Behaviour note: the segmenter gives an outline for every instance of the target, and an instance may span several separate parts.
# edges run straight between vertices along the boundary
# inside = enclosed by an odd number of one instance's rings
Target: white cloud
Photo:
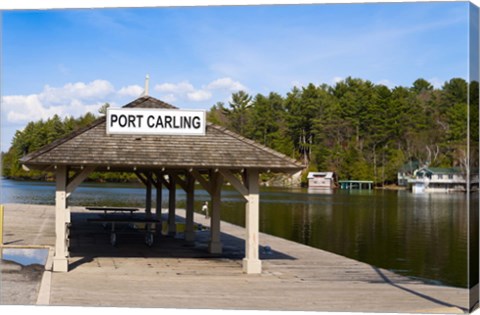
[[[220,89],[229,90],[229,91],[234,92],[242,90],[247,90],[247,89],[244,85],[237,81],[235,81],[231,78],[227,77],[225,77],[213,81],[207,85],[207,89],[212,90]]]
[[[140,96],[143,92],[143,87],[136,85],[127,85],[117,90],[108,80],[95,80],[87,83],[83,82],[68,83],[59,87],[47,85],[39,93],[27,95],[11,95],[3,97],[1,110],[7,123],[20,124],[39,119],[47,119],[56,114],[61,117],[72,116],[77,117],[88,112],[97,113],[98,109],[107,101],[113,106],[117,101],[124,104]],[[215,97],[217,99],[223,99],[226,95],[239,90],[246,90],[245,86],[239,82],[229,77],[224,77],[212,81],[198,88],[186,80],[178,83],[165,83],[155,85],[154,90],[160,93],[159,98],[167,102],[198,102],[208,101]]]
[[[162,100],[168,103],[172,103],[176,101],[177,101],[177,99],[174,94],[170,94],[172,93],[164,95],[163,94]]]
[[[187,93],[196,91],[192,84],[187,81],[184,81],[177,84],[171,83],[165,83],[156,85],[154,89],[157,91],[164,93],[182,94],[184,95]]]
[[[336,84],[344,80],[344,78],[342,77],[336,76],[332,79],[332,83]]]
[[[165,83],[155,85],[154,90],[161,93],[161,97],[160,98],[168,102],[180,100],[196,102],[200,102],[209,100],[213,98],[214,93],[219,94],[235,92],[241,90],[248,90],[245,86],[238,81],[236,81],[229,77],[224,77],[212,81],[207,84],[202,86],[199,88],[196,87],[188,81],[182,81],[178,83],[165,82]]]
[[[395,84],[391,82],[391,81],[387,79],[384,79],[379,81],[375,84],[379,85],[383,85],[389,88],[390,89],[391,89],[395,87]]]
[[[208,100],[212,97],[211,93],[203,89],[196,89],[189,81],[183,81],[179,83],[167,83],[157,84],[154,88],[154,90],[162,93],[160,98],[167,102],[171,102],[179,100],[186,100],[190,101],[197,102]]]
[[[429,79],[426,81],[430,82],[435,89],[441,89],[445,82],[441,80],[436,77],[434,77]]]
[[[141,86],[137,85],[129,85],[131,86],[123,87],[117,93],[121,96],[135,97],[135,98],[140,96],[144,91],[144,90]]]
[[[32,120],[47,119],[56,114],[61,117],[72,116],[76,117],[84,114],[90,112],[96,113],[99,108],[107,101],[119,96],[123,96],[121,92],[116,92],[114,87],[109,81],[103,80],[95,80],[88,83],[80,82],[68,83],[61,87],[52,87],[47,84],[40,93],[27,95],[16,95],[4,96],[2,99],[2,111],[8,123],[24,123]],[[123,93],[128,89],[123,88]]]
[[[187,95],[188,99],[192,101],[203,101],[208,100],[212,97],[212,93],[208,91],[202,90],[198,90],[193,92],[187,93]]]
[[[109,81],[103,80],[96,80],[89,83],[78,82],[65,84],[63,87],[58,88],[47,85],[45,86],[43,91],[38,96],[41,101],[52,104],[67,102],[73,99],[92,100],[105,97],[114,92],[115,90],[113,86]]]
[[[295,87],[299,88],[305,85],[299,81],[295,80],[293,81],[291,81],[290,84],[292,87]]]

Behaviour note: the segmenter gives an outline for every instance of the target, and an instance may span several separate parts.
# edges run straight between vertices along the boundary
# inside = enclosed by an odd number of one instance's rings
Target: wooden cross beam
[[[234,176],[234,175],[230,170],[226,169],[220,169],[219,171],[228,182],[243,196],[246,201],[248,201],[249,191],[245,184]]]
[[[187,179],[187,177],[184,181],[178,174],[173,173],[173,174],[168,175],[171,176],[175,179],[175,183],[179,184],[182,188],[182,189],[186,191],[188,190]]]
[[[170,182],[166,180],[164,176],[166,174],[162,172],[155,172],[155,174],[157,182],[157,184],[159,180],[168,190],[171,190],[172,188],[172,186]]]
[[[211,195],[212,195],[213,189],[211,182],[207,181],[198,171],[199,170],[192,170],[191,173],[193,176],[207,192]]]
[[[70,195],[76,188],[80,184],[87,178],[89,174],[93,172],[95,168],[95,166],[85,166],[87,167],[83,168],[80,172],[76,173],[73,177],[68,180],[68,183],[66,189],[67,199]]]
[[[146,187],[148,184],[148,177],[144,174],[140,172],[136,171],[135,172],[135,173],[138,179],[140,179],[140,180]]]

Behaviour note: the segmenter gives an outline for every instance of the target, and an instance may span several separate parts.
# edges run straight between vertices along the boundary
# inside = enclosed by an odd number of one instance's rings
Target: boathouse
[[[309,172],[307,176],[308,182],[308,188],[325,189],[332,189],[336,187],[336,174],[333,172]]]
[[[467,181],[465,176],[460,168],[444,168],[422,167],[415,170],[414,175],[411,181],[413,192],[439,192],[462,191],[466,191]]]
[[[55,208],[56,214],[56,239],[53,266],[54,271],[68,272],[69,264],[69,227],[73,224],[68,203],[70,197],[77,187],[93,172],[134,172],[146,188],[145,212],[154,215],[161,214],[162,192],[163,187],[169,191],[168,214],[168,231],[173,234],[176,228],[175,215],[177,185],[186,191],[186,206],[185,239],[192,242],[195,238],[193,215],[193,210],[196,181],[209,193],[211,201],[210,238],[208,250],[211,253],[222,253],[220,234],[221,189],[224,182],[228,182],[242,195],[246,202],[245,215],[245,257],[243,261],[243,270],[247,273],[261,273],[261,263],[259,256],[259,174],[266,171],[289,173],[297,172],[304,167],[295,160],[219,126],[191,118],[179,118],[174,122],[175,113],[168,119],[139,114],[142,109],[177,111],[176,107],[149,96],[143,96],[124,106],[121,110],[131,115],[123,118],[120,110],[115,111],[116,117],[110,116],[101,117],[90,125],[23,157],[20,161],[25,167],[38,170],[54,172],[56,176]],[[174,131],[165,133],[154,133],[136,128],[138,127],[158,129],[162,125]],[[152,189],[156,190],[156,208],[152,209]],[[177,129],[185,126],[195,130],[180,134]],[[141,119],[145,119],[142,125]]]

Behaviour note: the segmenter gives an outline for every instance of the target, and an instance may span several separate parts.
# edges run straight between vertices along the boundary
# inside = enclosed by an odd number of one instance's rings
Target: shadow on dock
[[[454,305],[440,300],[422,293],[416,291],[408,288],[404,286],[398,284],[394,282],[380,269],[376,267],[372,266],[372,268],[380,277],[384,282],[396,288],[424,299],[439,305],[440,306],[451,308],[457,308],[464,312],[464,313],[468,313],[470,311],[466,308],[458,305]]]
[[[117,243],[114,247],[110,242],[110,226],[106,226],[96,223],[86,222],[90,218],[95,218],[96,214],[84,213],[71,213],[72,225],[70,232],[70,257],[74,258],[69,266],[70,271],[83,264],[91,262],[98,257],[109,257],[164,258],[227,259],[236,261],[240,264],[245,255],[245,243],[244,239],[222,232],[221,239],[223,246],[222,254],[213,254],[208,252],[208,246],[211,232],[206,228],[195,231],[195,242],[186,242],[183,238],[183,233],[179,233],[175,236],[166,236],[159,233],[154,233],[154,242],[151,247],[147,246],[144,241],[145,234],[143,230],[133,228],[127,225],[116,227],[117,235]],[[292,260],[296,258],[267,247],[259,246],[260,260]],[[176,216],[176,222],[184,222],[184,217]],[[162,221],[166,221],[166,217],[162,217]]]

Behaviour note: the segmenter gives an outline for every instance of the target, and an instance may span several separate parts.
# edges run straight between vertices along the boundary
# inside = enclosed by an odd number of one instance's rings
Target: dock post
[[[169,199],[168,220],[168,235],[173,237],[176,233],[176,220],[175,216],[176,208],[175,210],[176,204],[176,182],[174,178],[174,176],[169,175],[170,186],[169,189]]]
[[[68,272],[68,254],[67,223],[68,221],[67,196],[66,192],[68,171],[66,166],[58,166],[56,172],[56,188],[55,221],[56,238],[55,247],[55,252],[53,262],[53,271],[64,272]]]
[[[145,210],[146,214],[151,215],[151,214],[152,206],[151,208],[152,202],[152,179],[151,173],[147,173],[146,194],[146,203]]]
[[[221,190],[223,183],[223,176],[218,172],[211,172],[210,181],[212,185],[211,203],[212,205],[210,229],[210,235],[209,252],[211,253],[218,254],[222,253],[222,245],[220,235],[220,218],[221,196]]]
[[[159,236],[161,234],[162,222],[162,183],[160,177],[160,176],[157,172],[156,177],[156,204],[155,213],[156,219],[160,220],[160,221],[156,226],[156,232]]]
[[[194,186],[195,180],[189,172],[186,176],[186,195],[187,193],[186,200],[186,224],[185,237],[185,241],[189,242],[193,242],[195,240],[194,221]]]
[[[262,267],[261,261],[259,259],[259,182],[258,184],[259,174],[258,170],[248,169],[246,175],[246,179],[245,181],[248,186],[248,200],[246,204],[246,220],[245,224],[246,228],[245,251],[245,257],[243,260],[243,271],[248,274],[257,274],[261,273]]]

